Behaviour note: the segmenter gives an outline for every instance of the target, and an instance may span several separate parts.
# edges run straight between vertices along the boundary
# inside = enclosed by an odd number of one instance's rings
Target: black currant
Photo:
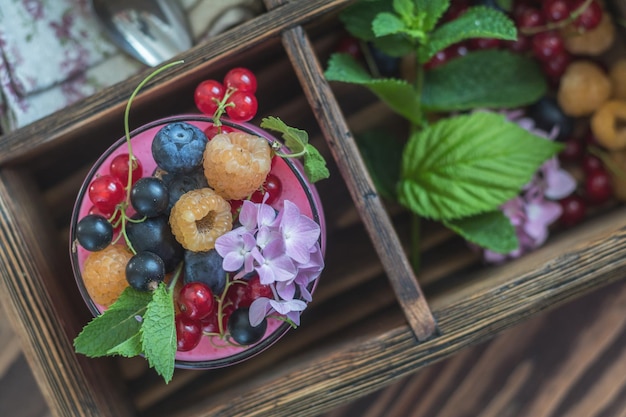
[[[85,249],[89,251],[98,251],[104,249],[111,243],[113,236],[113,228],[111,224],[107,219],[100,215],[91,214],[82,218],[77,224],[76,237],[80,245]]]
[[[163,281],[165,277],[165,268],[163,260],[157,255],[151,252],[144,251],[139,252],[130,259],[126,267],[126,278],[130,286],[141,291],[148,291],[156,289],[159,283]]]
[[[240,345],[249,345],[258,342],[265,334],[267,327],[267,321],[266,317],[258,326],[251,326],[249,319],[249,308],[245,307],[241,307],[232,312],[228,320],[227,327],[230,335],[235,342]]]
[[[168,221],[168,217],[164,215],[154,217],[150,217],[140,222],[128,222],[126,226],[126,231],[129,239],[136,252],[149,251],[155,253],[164,261],[166,272],[172,272],[183,259],[184,249],[175,238],[171,231]],[[132,216],[136,219],[138,216]]]
[[[185,251],[184,260],[184,283],[197,282],[201,282],[207,285],[215,295],[221,295],[226,285],[226,273],[222,266],[223,259],[215,249],[210,249],[212,250],[199,252]]]
[[[537,102],[528,107],[527,115],[534,120],[537,127],[549,133],[554,127],[558,127],[558,134],[556,138],[558,140],[564,140],[568,138],[573,130],[574,124],[574,119],[566,115],[565,115],[554,98],[545,96]]]
[[[168,207],[169,199],[169,194],[166,185],[159,178],[153,177],[145,177],[140,179],[132,186],[130,194],[130,201],[134,209],[141,215],[148,217],[154,217],[159,215],[165,213]]]

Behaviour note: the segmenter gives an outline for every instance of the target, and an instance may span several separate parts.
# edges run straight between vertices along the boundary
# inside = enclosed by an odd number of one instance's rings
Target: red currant
[[[454,20],[459,17],[466,12],[470,5],[470,2],[466,0],[455,0],[457,1],[452,1],[448,9],[444,15],[442,19],[443,22],[446,22]]]
[[[586,213],[586,205],[584,199],[578,195],[573,194],[559,201],[562,209],[562,213],[560,219],[561,224],[567,227],[573,226],[579,223],[584,220]]]
[[[527,29],[541,26],[545,24],[545,20],[541,12],[537,9],[533,7],[527,7],[517,13],[516,20],[516,25],[521,29]]]
[[[334,50],[339,53],[345,53],[350,55],[356,60],[361,59],[362,53],[359,41],[355,37],[347,35],[340,38]]]
[[[444,64],[452,59],[462,56],[466,55],[468,51],[467,43],[459,42],[448,47],[442,50],[437,52],[429,61],[424,64],[424,68],[427,70],[432,69]]]
[[[227,88],[233,88],[238,91],[247,92],[251,94],[255,93],[257,89],[257,80],[255,75],[248,69],[239,67],[231,69],[225,76],[224,79],[224,86]]]
[[[521,53],[525,52],[529,50],[531,45],[530,37],[518,33],[518,38],[514,41],[504,41],[504,45],[513,52],[517,53]]]
[[[568,66],[571,62],[571,57],[569,53],[564,51],[543,62],[541,62],[543,71],[550,80],[557,83],[565,72]]]
[[[602,19],[603,15],[602,7],[600,5],[596,0],[593,0],[582,13],[574,22],[574,25],[579,28],[585,30],[591,30],[596,28],[600,23]],[[573,6],[573,10],[580,8],[583,4],[585,0],[575,0]]]
[[[117,205],[123,201],[125,197],[125,189],[121,182],[115,177],[111,175],[102,175],[94,180],[90,185],[88,190],[88,194],[91,201],[96,207],[104,213],[113,213]]]
[[[613,196],[613,190],[610,175],[603,169],[599,169],[587,175],[585,182],[585,194],[588,201],[593,204],[601,204],[606,202]]]
[[[250,304],[255,300],[261,297],[269,298],[273,298],[273,292],[271,288],[267,285],[261,284],[258,274],[254,274],[248,281],[248,285],[246,287],[245,297],[246,301]],[[239,305],[244,307],[247,305]]]
[[[259,190],[256,191],[251,195],[250,200],[256,203],[261,203],[265,194],[268,194],[268,198],[265,204],[271,205],[277,201],[282,191],[282,184],[279,178],[272,174],[268,174],[265,181]]]
[[[569,138],[564,142],[565,148],[560,152],[559,157],[561,161],[566,162],[574,163],[580,161],[584,153],[584,146],[581,139],[576,138]]]
[[[604,169],[602,162],[599,158],[589,153],[585,153],[582,158],[581,167],[585,175],[589,176],[596,172]]]
[[[129,153],[124,153],[116,156],[110,163],[110,174],[120,180],[121,183],[125,185],[128,183],[129,167]],[[131,185],[133,184],[143,176],[143,168],[141,162],[136,158],[132,158],[132,172]]]
[[[243,122],[251,120],[256,114],[258,107],[257,98],[251,93],[243,91],[237,91],[232,94],[228,100],[228,104],[226,108],[226,112],[231,119],[236,122]]]
[[[552,60],[557,55],[564,53],[565,48],[563,39],[557,31],[547,31],[545,32],[540,32],[533,36],[532,41],[532,49],[535,57],[542,61]]]
[[[224,86],[216,80],[205,80],[196,87],[194,94],[194,101],[199,111],[209,116],[213,116],[218,107],[220,101],[224,98],[225,92]]]
[[[475,50],[494,49],[499,48],[501,44],[501,40],[493,38],[471,38],[468,42],[470,49]]]
[[[180,313],[175,316],[175,323],[177,342],[177,351],[188,351],[194,349],[200,342],[202,335],[202,329],[199,321],[191,319]]]
[[[213,137],[220,133],[227,133],[232,132],[235,130],[234,129],[228,126],[223,125],[219,127],[216,126],[212,124],[211,125],[206,128],[205,128],[204,132],[207,137],[210,141]]]
[[[184,285],[181,289],[178,298],[178,302],[181,313],[192,320],[201,320],[206,318],[210,315],[214,313],[215,307],[215,300],[211,289],[205,284],[201,282],[191,282]]]
[[[571,6],[569,0],[544,0],[542,7],[542,13],[546,20],[552,22],[558,22],[564,20],[570,16],[571,12]]]

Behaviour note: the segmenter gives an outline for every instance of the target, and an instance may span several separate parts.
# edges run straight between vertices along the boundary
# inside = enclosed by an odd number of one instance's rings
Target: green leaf
[[[508,218],[499,210],[496,210],[454,220],[444,221],[444,225],[463,237],[467,240],[483,248],[499,253],[506,254],[518,248],[519,244],[515,229]]]
[[[162,376],[167,384],[172,379],[174,370],[176,350],[177,349],[175,323],[175,315],[173,299],[165,284],[161,283],[153,292],[152,299],[148,305],[141,330],[142,337],[141,341],[143,350],[150,366],[154,368],[156,372]]]
[[[141,333],[137,332],[135,335],[116,346],[110,349],[107,353],[107,355],[118,355],[126,357],[132,357],[137,356],[143,353],[141,341]]]
[[[513,7],[513,0],[496,0],[496,4],[502,9],[509,12],[512,11]]]
[[[308,134],[306,131],[291,127],[287,125],[280,119],[276,117],[270,116],[263,119],[260,125],[261,128],[270,130],[282,133],[282,137],[285,143],[285,146],[290,149],[294,153],[299,153],[303,152],[308,141]]]
[[[278,118],[270,116],[263,119],[260,124],[261,128],[275,131],[281,133],[285,142],[285,146],[291,150],[292,154],[284,154],[276,152],[278,156],[286,158],[291,157],[303,157],[304,172],[310,182],[314,183],[322,179],[328,178],[330,174],[326,166],[326,161],[316,148],[312,145],[308,143],[308,135],[306,131],[291,127]]]
[[[372,23],[372,29],[376,37],[382,37],[388,35],[392,35],[403,32],[408,32],[410,29],[406,27],[405,23],[399,18],[395,14],[385,12],[378,14]]]
[[[370,130],[357,136],[357,142],[361,154],[379,194],[384,198],[391,201],[397,201],[396,187],[400,178],[400,169],[402,158],[402,153],[403,145],[401,141],[391,138],[388,131],[380,130]]]
[[[88,323],[74,340],[75,351],[90,357],[97,357],[115,354],[129,356],[131,352],[129,340],[133,339],[140,331],[141,323],[137,318],[143,316],[152,294],[137,291],[129,287],[123,291],[118,300],[114,303],[104,312]]]
[[[325,73],[326,78],[331,81],[337,81],[351,83],[361,85],[366,87],[376,95],[393,110],[407,119],[415,123],[421,123],[421,111],[420,102],[414,89],[407,81],[396,79],[374,79],[362,68],[354,58],[347,54],[333,54],[330,59],[328,67]]]
[[[385,12],[394,13],[392,2],[385,0],[367,0],[360,1],[348,7],[341,12],[339,16],[340,20],[343,24],[346,30],[355,37],[365,41],[371,41],[376,38],[372,27],[372,23],[378,14]]]
[[[477,112],[472,114],[452,117],[440,121],[411,136],[403,153],[401,176],[398,192],[399,202],[421,216],[438,220],[453,220],[494,210],[502,204],[517,195],[543,162],[561,149],[561,145],[536,136],[507,120],[500,114],[485,112]]]
[[[306,175],[310,182],[314,183],[320,180],[325,179],[330,177],[330,173],[326,165],[326,161],[316,148],[309,144],[306,144],[306,152],[304,158],[304,170]]]
[[[434,28],[441,17],[445,12],[449,8],[450,2],[449,0],[417,0],[417,10],[424,14],[423,29],[426,32],[430,32]]]
[[[402,57],[411,53],[414,51],[414,46],[408,38],[400,33],[396,35],[391,35],[377,38],[372,41],[373,46],[382,52],[393,57]]]
[[[440,26],[431,33],[428,41],[424,46],[419,49],[418,56],[420,63],[426,62],[439,51],[460,41],[471,38],[493,38],[509,40],[515,40],[517,37],[517,31],[514,22],[504,14],[492,8],[483,6],[471,7],[459,17]]]
[[[426,110],[435,111],[446,111],[467,110],[479,107],[494,108],[511,108],[527,105],[536,101],[545,94],[547,87],[544,75],[536,62],[529,58],[506,51],[490,50],[471,52],[465,56],[450,61],[446,64],[429,71],[425,72],[424,83],[422,95],[422,104]]]

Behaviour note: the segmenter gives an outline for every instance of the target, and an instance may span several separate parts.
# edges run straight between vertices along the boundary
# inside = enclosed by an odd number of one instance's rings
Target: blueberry
[[[128,222],[126,226],[127,235],[136,252],[149,251],[154,253],[162,259],[165,265],[165,272],[172,272],[183,259],[184,253],[184,249],[175,238],[171,231],[168,221],[168,217],[164,215],[154,217],[150,217],[140,222]],[[136,218],[139,216],[132,216]]]
[[[574,119],[566,115],[565,115],[554,98],[546,96],[530,106],[528,107],[527,115],[534,120],[537,127],[549,133],[554,127],[558,127],[558,134],[555,140],[566,140],[572,132],[574,125]]]
[[[91,214],[82,218],[77,224],[76,235],[78,242],[83,248],[89,251],[98,251],[104,249],[111,243],[113,235],[113,228],[111,224],[107,219],[99,215]]]
[[[195,126],[185,122],[174,122],[165,126],[158,131],[152,143],[152,153],[155,161],[160,168],[171,173],[187,173],[197,168],[202,164],[203,152],[208,141],[206,136],[202,130]]]
[[[264,318],[262,322],[257,326],[253,327],[250,323],[249,318],[249,308],[242,307],[235,310],[230,316],[227,323],[227,327],[230,335],[235,342],[240,345],[249,345],[258,342],[264,335],[267,328],[267,320]]]
[[[130,195],[130,200],[133,207],[139,214],[148,217],[153,217],[165,213],[168,207],[169,201],[169,193],[167,188],[163,181],[155,177],[145,177],[138,180],[132,187]]]
[[[168,212],[180,198],[184,194],[189,191],[202,188],[208,187],[208,185],[203,169],[197,169],[187,174],[179,173],[172,174],[168,173],[163,176],[163,180],[167,187],[169,196]]]
[[[399,76],[400,72],[400,68],[401,58],[388,55],[370,44],[369,47],[371,55],[381,76],[386,77],[395,77]]]
[[[163,260],[157,255],[148,251],[142,251],[133,256],[128,262],[126,266],[126,278],[130,286],[139,291],[150,291],[156,289],[159,283],[163,281],[165,276],[165,266]]]
[[[184,283],[195,282],[201,282],[209,286],[215,295],[221,295],[224,290],[226,282],[226,272],[222,267],[223,259],[215,249],[204,252],[199,252],[185,251],[184,258]]]

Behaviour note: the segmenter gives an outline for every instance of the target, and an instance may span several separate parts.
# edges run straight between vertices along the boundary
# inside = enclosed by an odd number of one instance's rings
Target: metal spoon
[[[118,46],[135,58],[147,65],[153,67],[192,47],[193,42],[188,23],[185,15],[178,1],[166,0],[92,0],[92,9],[103,25],[105,31]]]

